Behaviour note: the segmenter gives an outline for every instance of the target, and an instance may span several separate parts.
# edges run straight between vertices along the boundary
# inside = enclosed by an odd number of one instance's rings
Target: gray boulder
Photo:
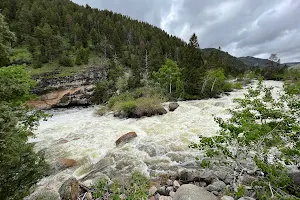
[[[216,196],[202,188],[191,184],[185,184],[187,185],[183,185],[178,189],[173,198],[173,200],[218,200],[218,198]]]
[[[223,200],[234,200],[234,198],[230,196],[224,196],[220,199]]]
[[[211,192],[214,191],[220,192],[221,191],[225,189],[226,188],[226,184],[222,181],[217,181],[215,182],[211,183],[213,184],[208,185],[206,189]]]
[[[179,107],[179,104],[175,102],[171,102],[173,103],[169,103],[169,111],[173,112],[174,111]]]
[[[71,178],[69,179],[63,183],[59,190],[59,193],[62,200],[77,200],[79,196],[80,192],[80,189],[78,180],[75,178]]]
[[[295,185],[300,186],[300,171],[297,166],[288,166],[288,174],[292,179]]]

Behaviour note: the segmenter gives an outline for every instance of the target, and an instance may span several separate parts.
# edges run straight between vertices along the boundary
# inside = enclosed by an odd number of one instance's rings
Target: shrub
[[[59,58],[59,64],[66,67],[73,67],[73,65],[74,65],[72,60],[68,55],[64,54]]]
[[[94,186],[95,190],[93,194],[94,198],[113,199],[117,200],[121,199],[121,195],[125,195],[127,200],[128,199],[147,199],[148,195],[148,191],[150,184],[150,183],[149,179],[140,173],[138,172],[134,172],[131,176],[128,185],[124,185],[120,186],[116,180],[112,184],[108,185],[109,181],[110,180],[104,179],[100,179],[96,185]],[[110,192],[109,197],[108,195],[108,191]]]

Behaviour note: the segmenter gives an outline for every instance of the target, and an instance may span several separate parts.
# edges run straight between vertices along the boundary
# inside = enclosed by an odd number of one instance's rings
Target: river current
[[[173,112],[169,112],[165,115],[138,119],[119,119],[110,114],[102,117],[96,115],[95,113],[98,107],[63,109],[47,111],[54,115],[46,121],[41,121],[40,125],[36,131],[37,136],[29,141],[36,143],[36,150],[45,150],[47,161],[52,164],[63,158],[70,158],[78,161],[78,165],[74,168],[68,169],[42,179],[38,184],[38,188],[56,189],[64,180],[71,176],[73,176],[79,179],[83,177],[98,165],[101,169],[100,172],[110,177],[127,175],[134,171],[139,171],[148,176],[156,176],[160,174],[175,173],[180,169],[185,168],[195,168],[199,166],[195,158],[197,156],[201,156],[198,151],[187,147],[192,142],[197,142],[200,135],[210,136],[216,134],[218,130],[218,125],[214,120],[214,116],[225,118],[229,118],[229,113],[227,109],[234,107],[233,99],[242,97],[247,90],[247,86],[243,89],[234,91],[217,99],[212,99],[178,102],[180,106]],[[115,142],[119,137],[131,131],[136,132],[138,136],[129,143],[116,147]],[[275,81],[264,81],[265,85],[275,87],[274,92],[276,96],[282,89],[283,83]]]

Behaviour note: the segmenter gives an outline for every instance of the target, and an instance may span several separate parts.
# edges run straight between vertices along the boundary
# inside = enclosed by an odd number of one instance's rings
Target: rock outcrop
[[[124,143],[128,142],[134,138],[138,136],[137,135],[135,132],[130,132],[120,137],[116,142],[116,146],[121,145],[119,144]]]
[[[100,68],[93,68],[80,74],[70,76],[49,78],[50,77],[55,75],[55,72],[51,73],[47,73],[37,76],[32,77],[38,82],[37,86],[33,90],[33,92],[41,97],[37,100],[33,100],[26,103],[28,105],[38,109],[49,109],[58,107],[81,106],[90,105],[92,102],[92,98],[94,91],[96,83],[100,81],[105,79],[106,73],[104,69]]]
[[[63,169],[61,170],[73,167],[77,165],[77,161],[73,159],[60,159],[57,163],[57,167],[59,170]]]

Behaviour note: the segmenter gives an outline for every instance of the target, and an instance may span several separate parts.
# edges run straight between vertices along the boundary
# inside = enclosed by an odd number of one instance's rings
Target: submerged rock
[[[178,189],[173,198],[173,200],[211,200],[218,200],[218,198],[213,194],[207,191],[203,188],[190,184],[185,184],[187,185],[183,185]]]
[[[179,107],[179,104],[175,102],[171,102],[170,104],[169,102],[169,111],[173,112],[174,111]]]
[[[73,167],[76,165],[77,165],[77,161],[73,159],[62,159],[58,161],[57,164],[58,169],[65,169]]]
[[[134,132],[130,132],[122,136],[116,141],[116,145],[118,146],[119,145],[122,143],[126,143],[133,139],[133,138],[137,137],[137,134]]]
[[[59,193],[62,200],[77,200],[80,194],[80,189],[78,180],[75,178],[71,178],[69,179],[63,183],[59,190]]]

